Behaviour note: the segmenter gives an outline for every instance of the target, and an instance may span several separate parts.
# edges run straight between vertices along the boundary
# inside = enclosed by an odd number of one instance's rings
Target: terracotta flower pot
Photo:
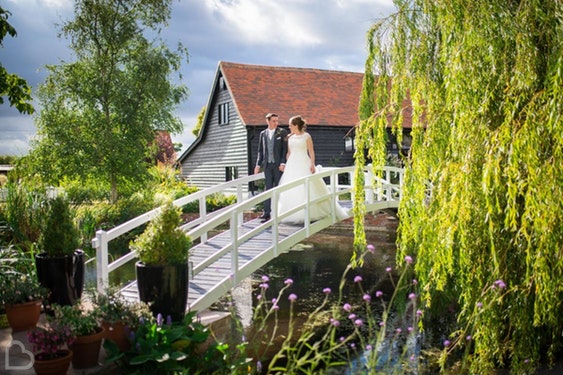
[[[77,336],[70,347],[73,353],[72,364],[74,369],[82,369],[96,366],[98,363],[99,356],[102,340],[104,336],[104,330],[101,326],[96,334],[81,336]]]
[[[126,325],[122,322],[111,323],[107,322],[102,322],[102,326],[104,329],[104,339],[112,341],[117,345],[121,352],[125,352],[130,349],[131,345],[129,339],[129,330]]]
[[[61,350],[57,353],[61,355],[54,359],[42,360],[35,358],[33,366],[35,371],[37,375],[63,375],[67,373],[69,367],[74,353],[70,350]]]
[[[8,322],[13,332],[24,331],[35,327],[39,319],[41,312],[41,301],[32,301],[24,303],[11,305],[6,305],[6,314]]]

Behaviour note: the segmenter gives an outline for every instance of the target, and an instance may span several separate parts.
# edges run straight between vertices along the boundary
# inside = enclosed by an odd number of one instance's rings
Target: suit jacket
[[[287,155],[287,131],[278,127],[274,133],[274,148],[273,152],[276,165],[285,164]],[[257,157],[256,166],[264,168],[268,160],[268,129],[264,129],[260,134],[259,138],[258,153]]]

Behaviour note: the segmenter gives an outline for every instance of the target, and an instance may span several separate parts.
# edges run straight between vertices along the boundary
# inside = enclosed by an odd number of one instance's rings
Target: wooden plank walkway
[[[233,264],[232,253],[228,252],[191,279],[188,294],[188,310],[200,311],[209,307],[219,298],[224,295],[237,285],[241,280],[234,280],[232,270]],[[243,276],[248,276],[256,270],[278,255],[272,252],[272,228],[264,230],[238,246],[238,257],[237,261],[239,269],[248,268]],[[227,246],[232,246],[232,233],[227,230],[211,238],[207,242],[194,245],[190,252],[190,261],[194,267],[203,262],[211,256]],[[303,230],[303,226],[291,225],[281,223],[277,225],[278,244],[289,238],[294,234]],[[137,281],[133,281],[122,290],[123,295],[128,298],[138,300],[139,296]],[[239,236],[263,225],[258,218],[246,222],[239,226]],[[294,245],[293,241],[285,245]],[[282,252],[289,249],[285,247]],[[263,260],[257,262],[259,258]]]

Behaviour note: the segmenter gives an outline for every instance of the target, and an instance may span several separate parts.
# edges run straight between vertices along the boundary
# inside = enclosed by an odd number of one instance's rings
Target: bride
[[[288,137],[288,150],[287,159],[284,172],[279,183],[280,186],[315,173],[315,156],[312,138],[306,131],[306,121],[300,116],[295,116],[289,119],[289,128],[291,133]],[[284,192],[280,194],[278,207],[278,211],[280,215],[287,211],[304,203],[305,201],[305,185],[303,184]],[[311,221],[318,220],[331,214],[331,204],[329,200],[323,200],[311,205],[309,209]],[[315,179],[310,181],[309,186],[309,199],[313,200],[321,196],[326,196],[329,192],[328,188],[322,179]],[[305,213],[304,209],[282,219],[282,222],[295,223],[303,223]],[[335,207],[337,220],[342,220],[348,218],[349,216],[345,209],[336,202]]]

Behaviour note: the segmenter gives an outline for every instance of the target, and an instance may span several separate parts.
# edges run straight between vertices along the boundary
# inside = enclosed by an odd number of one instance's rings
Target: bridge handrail
[[[108,279],[109,273],[127,263],[136,257],[136,251],[131,251],[115,260],[109,265],[108,260],[109,250],[108,245],[110,241],[144,224],[158,216],[162,208],[158,207],[117,226],[107,231],[101,230],[96,231],[96,236],[92,240],[92,246],[96,251],[96,268],[98,277],[97,280],[98,289],[102,290],[108,283]],[[182,206],[195,201],[199,201],[199,216],[192,225],[197,225],[216,213],[208,214],[206,204],[207,197],[214,194],[234,189],[236,189],[238,202],[244,200],[244,187],[251,182],[263,179],[265,174],[261,173],[251,175],[243,177],[213,186],[174,200],[173,204],[177,206]],[[202,236],[206,241],[206,233]]]
[[[229,209],[188,232],[192,239],[197,239],[204,233],[213,229],[225,222],[229,219],[229,228],[233,234],[233,238],[237,243],[241,243],[261,231],[270,226],[277,227],[271,223],[273,222],[265,223],[255,228],[239,237],[238,232],[235,236],[239,221],[233,218],[240,213],[248,210],[267,199],[271,199],[272,212],[274,220],[279,221],[295,212],[305,208],[306,227],[310,221],[308,206],[331,196],[332,212],[335,213],[334,206],[337,196],[350,192],[351,188],[344,185],[337,185],[336,183],[338,174],[347,173],[353,171],[353,167],[342,168],[328,169],[310,176],[304,177],[283,185],[271,189],[263,192],[242,202],[229,206]],[[331,187],[334,183],[335,188],[329,189],[329,195],[317,198],[311,201],[307,200],[302,204],[280,215],[277,214],[277,209],[279,196],[282,192],[290,190],[295,187],[303,185],[307,188],[311,180],[324,178],[329,176],[331,180]],[[227,253],[233,245],[235,241],[233,243],[215,252],[202,262],[195,266],[192,271],[194,276]]]
[[[244,195],[244,187],[250,182],[264,179],[264,173],[251,175],[217,185],[175,200],[174,205],[181,206],[199,200],[199,217],[179,227],[188,233],[193,240],[207,241],[207,233],[228,221],[233,238],[232,244],[219,251],[223,255],[231,248],[236,253],[238,243],[242,243],[247,238],[270,226],[273,228],[274,247],[276,244],[277,233],[275,229],[280,220],[296,211],[305,208],[306,218],[305,228],[307,232],[310,223],[309,214],[309,207],[313,202],[307,201],[302,205],[277,217],[277,204],[280,193],[300,185],[308,186],[312,179],[330,177],[329,189],[332,205],[332,210],[334,216],[334,205],[338,196],[349,193],[353,194],[352,185],[342,185],[338,183],[338,176],[342,174],[353,176],[355,166],[338,168],[323,168],[318,173],[266,191],[246,199]],[[142,225],[156,217],[160,213],[160,208],[156,208],[108,231],[98,230],[92,244],[96,251],[97,282],[99,291],[108,285],[109,273],[136,258],[136,254],[133,250],[108,265],[108,242],[129,231]],[[243,223],[243,212],[252,208],[267,199],[272,199],[272,214],[273,220],[258,227],[239,238],[237,231],[238,223]],[[402,183],[402,169],[393,167],[384,167],[384,179],[373,179],[377,186],[371,193],[379,194],[378,200],[394,200],[393,191],[399,194]],[[237,203],[211,213],[206,212],[206,200],[208,196],[235,188],[237,192]],[[206,265],[222,256],[216,253],[194,268],[192,277],[204,269]],[[400,182],[398,185],[392,184],[390,179],[391,173],[398,173]],[[369,167],[365,169],[366,176],[366,186],[371,172]],[[318,197],[315,202],[329,197]],[[380,195],[383,190],[386,194]],[[332,223],[336,222],[333,216]]]

